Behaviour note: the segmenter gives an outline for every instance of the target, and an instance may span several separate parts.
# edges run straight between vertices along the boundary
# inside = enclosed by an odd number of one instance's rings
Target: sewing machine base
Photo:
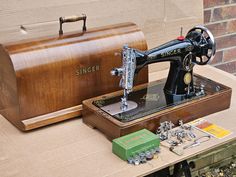
[[[180,119],[186,122],[223,110],[229,108],[232,90],[228,87],[198,75],[194,75],[194,85],[205,84],[205,93],[193,96],[185,99],[177,100],[173,96],[174,100],[164,93],[163,89],[166,79],[164,79],[152,82],[134,87],[133,91],[129,96],[129,101],[137,103],[137,106],[131,110],[115,114],[111,114],[107,108],[111,105],[115,105],[119,102],[123,92],[119,91],[93,98],[83,101],[83,109],[82,114],[83,122],[92,127],[101,130],[110,140],[144,128],[154,132],[158,129],[159,123],[170,119],[173,123],[177,124]]]

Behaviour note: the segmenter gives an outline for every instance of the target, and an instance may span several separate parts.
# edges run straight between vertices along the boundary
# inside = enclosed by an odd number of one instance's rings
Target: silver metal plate
[[[133,109],[137,108],[138,104],[136,102],[132,101],[128,101],[130,100],[127,101],[128,105],[127,109],[124,111],[121,110],[121,102],[119,102],[105,106],[101,107],[102,110],[108,113],[113,116],[114,115],[125,112],[129,111]]]

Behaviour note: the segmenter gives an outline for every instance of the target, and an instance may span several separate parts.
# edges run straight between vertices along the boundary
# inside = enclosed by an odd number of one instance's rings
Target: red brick
[[[216,52],[216,53],[213,60],[212,60],[210,64],[215,64],[223,62],[222,61],[223,55],[223,51],[220,51]]]
[[[211,21],[216,21],[228,19],[235,18],[236,16],[236,5],[233,5],[231,6],[218,8],[214,9],[213,14],[212,14],[213,16],[213,20]]]
[[[211,10],[205,10],[204,13],[204,23],[209,23],[210,22],[211,14]]]
[[[215,37],[218,36],[223,35],[227,33],[227,22],[220,22],[222,23],[210,24],[205,26],[212,32]]]
[[[229,3],[229,0],[206,0],[202,1],[204,2],[204,8],[214,7],[215,6],[227,4]]]
[[[225,37],[220,37],[216,39],[216,45],[217,49],[227,48],[229,47],[236,46],[236,34],[231,34],[233,35],[223,36]]]
[[[232,48],[232,49],[225,50],[224,53],[223,61],[230,61],[236,59],[236,48]]]
[[[233,62],[223,63],[222,64],[215,66],[215,67],[230,73],[235,73],[236,71],[236,61],[231,61]]]
[[[236,31],[236,20],[232,20],[228,22],[228,26],[227,29],[228,33],[235,33]]]

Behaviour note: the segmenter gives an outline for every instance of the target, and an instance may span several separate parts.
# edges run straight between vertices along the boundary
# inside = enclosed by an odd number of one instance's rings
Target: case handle
[[[86,20],[87,16],[84,14],[81,15],[83,16],[78,16],[74,15],[76,16],[61,17],[59,19],[60,27],[59,31],[59,35],[62,35],[63,33],[62,24],[64,23],[75,22],[83,20],[83,29],[82,27],[83,32],[87,30],[86,25]]]

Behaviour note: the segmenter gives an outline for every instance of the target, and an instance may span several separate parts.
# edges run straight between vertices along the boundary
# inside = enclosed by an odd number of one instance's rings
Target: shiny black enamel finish
[[[166,79],[155,81],[150,83],[145,87],[139,90],[134,91],[129,94],[129,100],[137,103],[137,107],[131,110],[116,114],[111,116],[122,122],[127,122],[141,118],[150,115],[159,111],[166,110],[190,101],[196,100],[200,98],[203,98],[208,95],[208,96],[213,95],[220,91],[215,88],[220,88],[221,91],[227,88],[211,80],[198,75],[194,75],[193,78],[194,85],[199,85],[203,83],[205,86],[205,94],[193,95],[192,97],[179,100],[174,96],[172,96],[163,92],[163,89],[166,82]],[[120,95],[118,96],[110,97],[102,99],[102,98],[97,100],[93,102],[94,105],[100,108],[104,106],[110,105],[119,102],[122,96]],[[195,88],[195,92],[198,93],[200,92],[200,88]],[[106,113],[110,114],[109,112]]]
[[[194,62],[195,59],[198,51],[199,51],[198,47],[194,45],[192,41],[186,38],[182,40],[180,40],[176,39],[169,42],[156,48],[154,48],[150,50],[142,52],[143,51],[135,51],[136,55],[136,62],[137,67],[136,69],[136,73],[142,68],[147,65],[152,63],[170,61],[170,68],[167,80],[165,85],[164,90],[168,97],[168,95],[174,96],[178,98],[168,98],[170,99],[182,99],[186,96],[188,87],[189,85],[189,94],[190,94],[194,92],[193,84],[193,80],[188,86],[184,81],[184,77],[186,73],[190,73],[192,78],[192,69],[188,70],[186,70],[183,66],[183,62],[186,56],[191,52],[192,61]]]

